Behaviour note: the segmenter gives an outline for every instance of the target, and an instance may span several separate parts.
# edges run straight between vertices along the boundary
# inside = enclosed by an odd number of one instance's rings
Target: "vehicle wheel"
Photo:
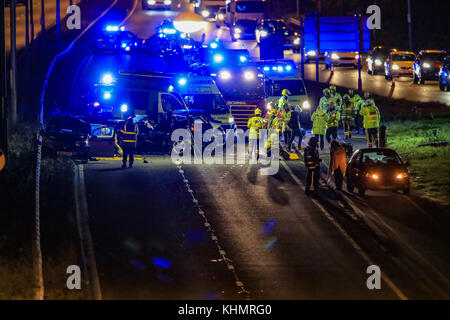
[[[365,189],[361,187],[359,187],[358,190],[358,194],[362,196],[365,194]]]
[[[347,191],[351,193],[354,191],[354,187],[351,183],[347,183]]]
[[[410,193],[410,188],[408,187],[402,190],[403,194],[404,194],[406,195]]]
[[[420,77],[418,77],[419,84],[423,85],[424,83],[425,85],[425,80],[423,78],[421,73]]]

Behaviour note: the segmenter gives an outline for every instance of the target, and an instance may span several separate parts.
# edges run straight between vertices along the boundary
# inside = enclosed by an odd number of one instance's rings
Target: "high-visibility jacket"
[[[328,118],[328,114],[325,111],[325,110],[319,107],[316,111],[312,114],[311,119],[313,121],[312,134],[325,135],[326,130],[326,126]]]
[[[288,98],[286,96],[282,96],[279,100],[278,104],[278,108],[281,110],[284,110],[284,106],[288,103]]]
[[[269,112],[266,114],[266,118],[264,122],[264,125],[267,130],[270,130],[271,127],[273,122],[274,118],[278,118],[279,122],[280,120],[281,122],[282,118],[281,112],[277,112],[275,115],[271,115]]]
[[[335,107],[339,112],[341,109],[341,108],[343,100],[341,94],[337,92],[333,93],[335,94],[331,94],[330,101],[334,102]]]
[[[340,116],[340,112],[336,109],[333,110],[326,113],[328,113],[327,126],[327,128],[336,127],[338,127]]]
[[[310,170],[313,170],[320,166],[320,159],[319,154],[318,147],[312,148],[311,146],[307,146],[304,151],[304,160],[306,168]]]
[[[375,106],[377,105],[373,104],[368,106],[364,105],[363,105],[360,111],[360,115],[363,116],[363,125],[365,129],[376,128],[378,128],[380,124],[380,114],[379,109]]]
[[[292,110],[287,111],[284,109],[281,110],[282,120],[282,132],[286,131],[290,131],[291,129],[288,125],[288,124],[291,119],[292,114]]]
[[[122,143],[130,144],[134,144],[135,146],[137,139],[137,134],[138,132],[137,125],[133,124],[131,127],[129,124],[128,126],[126,122],[124,126],[120,131],[121,135],[121,139],[120,139]]]
[[[356,113],[354,105],[351,101],[347,103],[345,101],[342,105],[341,114],[341,120],[354,120],[354,117]]]
[[[248,120],[247,126],[250,130],[249,137],[249,139],[258,139],[258,135],[259,131],[263,126],[263,118],[259,116],[254,116]]]
[[[362,103],[365,101],[358,95],[360,94],[355,93],[353,97],[350,98],[351,103],[352,102],[357,113],[359,113],[360,108],[361,110]]]
[[[327,96],[322,96],[319,101],[319,108],[321,108],[326,111],[328,110],[328,106],[331,101],[332,101],[330,96],[330,98],[325,97]]]

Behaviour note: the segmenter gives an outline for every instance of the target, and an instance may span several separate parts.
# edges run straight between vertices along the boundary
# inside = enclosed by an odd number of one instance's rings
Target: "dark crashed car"
[[[60,156],[67,156],[81,159],[83,162],[87,162],[88,158],[88,152],[90,129],[90,125],[78,118],[67,116],[57,116],[52,118],[51,118],[47,124],[43,139],[43,153],[47,155]]]
[[[347,190],[352,193],[354,188],[358,188],[358,193],[363,196],[366,190],[401,190],[404,194],[408,194],[410,186],[409,179],[408,163],[403,162],[398,153],[391,149],[385,148],[365,148],[355,151],[349,162],[346,173],[347,183]]]

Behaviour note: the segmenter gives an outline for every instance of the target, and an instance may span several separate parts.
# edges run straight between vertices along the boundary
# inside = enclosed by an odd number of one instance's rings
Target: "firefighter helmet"
[[[351,87],[348,91],[349,95],[352,97],[353,96],[355,92],[353,88],[352,90]]]
[[[330,91],[334,91],[335,93],[336,89],[336,86],[334,85],[330,85]]]
[[[287,89],[283,89],[282,91],[282,95],[285,96],[289,96],[291,94],[289,90]]]
[[[346,100],[350,100],[350,95],[348,94],[344,94],[343,99]]]
[[[255,109],[255,113],[254,111],[255,115],[261,115],[262,113],[260,109],[259,108]]]
[[[364,92],[364,97],[367,101],[367,99],[371,99],[371,95],[370,92]]]
[[[330,95],[330,90],[327,88],[326,87],[323,91],[323,93],[325,96]]]

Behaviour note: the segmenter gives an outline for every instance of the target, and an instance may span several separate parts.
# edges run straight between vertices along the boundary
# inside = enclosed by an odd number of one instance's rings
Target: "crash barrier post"
[[[382,148],[386,147],[386,127],[385,125],[381,125],[379,129],[379,147]]]

